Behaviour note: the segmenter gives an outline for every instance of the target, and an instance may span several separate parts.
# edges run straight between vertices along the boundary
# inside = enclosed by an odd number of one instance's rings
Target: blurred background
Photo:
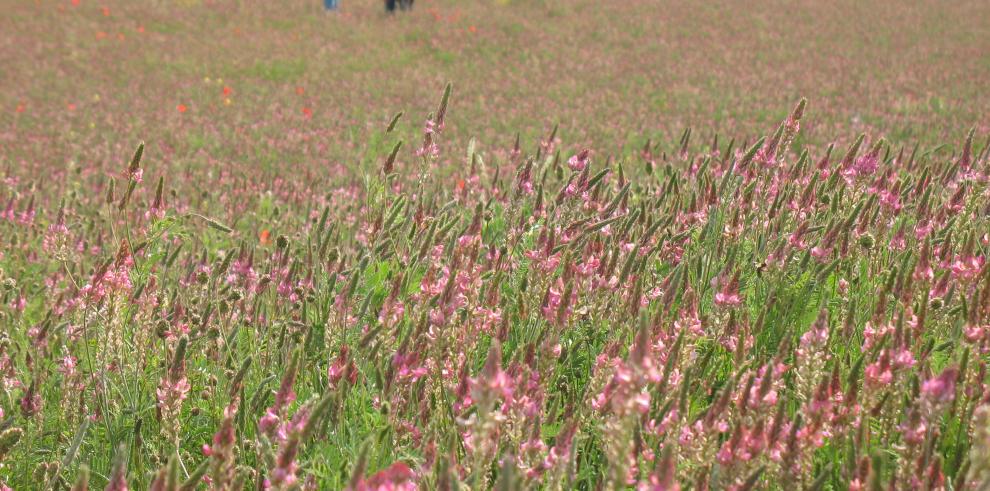
[[[50,165],[52,160],[124,157],[141,138],[174,159],[191,159],[198,155],[271,165],[327,158],[348,165],[365,160],[372,136],[398,111],[407,112],[399,127],[415,139],[447,80],[456,85],[446,137],[462,148],[472,136],[489,148],[510,148],[517,132],[531,145],[558,122],[565,147],[591,147],[602,153],[625,153],[647,141],[672,140],[692,125],[697,141],[708,141],[717,133],[751,139],[771,130],[803,95],[811,101],[802,136],[810,144],[848,141],[861,131],[878,133],[897,143],[950,141],[957,145],[972,126],[986,133],[987,81],[990,74],[990,1],[781,1],[699,2],[646,0],[602,1],[417,0],[412,11],[385,15],[383,0],[342,0],[334,13],[325,11],[321,0],[260,1],[0,0],[0,154],[8,165]]]

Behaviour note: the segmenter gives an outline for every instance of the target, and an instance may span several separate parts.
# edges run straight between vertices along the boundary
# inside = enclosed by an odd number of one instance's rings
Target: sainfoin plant
[[[379,134],[384,150],[367,175],[293,175],[269,184],[259,176],[225,176],[216,183],[229,199],[209,207],[200,184],[141,146],[112,176],[65,176],[29,182],[9,174],[2,185],[2,296],[0,473],[7,489],[446,489],[980,489],[990,481],[990,393],[986,390],[990,329],[990,232],[989,149],[972,130],[957,151],[897,146],[873,134],[821,148],[804,147],[799,139],[806,101],[759,139],[694,143],[690,129],[672,144],[647,142],[640,152],[610,157],[585,148],[567,150],[556,129],[539,142],[486,151],[474,140],[463,157],[446,154],[445,123],[453,92],[449,84],[412,145],[403,146],[393,121]]]

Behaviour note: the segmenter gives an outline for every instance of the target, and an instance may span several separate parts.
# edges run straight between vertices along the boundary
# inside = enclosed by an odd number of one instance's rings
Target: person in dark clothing
[[[396,0],[385,0],[385,7],[386,13],[392,13],[395,11],[396,7]]]

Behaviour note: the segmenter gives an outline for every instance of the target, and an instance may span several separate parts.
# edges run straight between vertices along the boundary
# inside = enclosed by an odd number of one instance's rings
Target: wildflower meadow
[[[425,0],[389,15],[378,1],[341,0],[337,10],[324,11],[321,2],[221,0],[0,0],[0,490],[566,490],[990,490],[990,119],[989,5],[984,1],[745,2]]]

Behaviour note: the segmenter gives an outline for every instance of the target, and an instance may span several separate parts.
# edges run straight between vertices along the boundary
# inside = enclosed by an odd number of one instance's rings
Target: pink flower
[[[898,351],[894,357],[894,366],[898,369],[903,369],[910,368],[914,366],[916,362],[912,352],[908,348],[903,348]]]
[[[879,162],[879,154],[872,152],[863,155],[856,159],[853,167],[856,176],[866,176],[871,175],[876,172]]]
[[[899,425],[898,428],[901,432],[905,442],[912,445],[918,445],[924,442],[928,427],[927,423],[923,418],[917,417],[916,411],[912,417],[910,417]]]
[[[954,367],[947,368],[939,375],[923,382],[921,388],[921,395],[924,400],[934,405],[940,405],[950,403],[955,397],[955,388],[959,370]]]
[[[163,380],[156,392],[160,406],[184,401],[187,397],[191,387],[187,378],[183,376],[177,380],[172,381],[167,379]]]
[[[418,489],[415,480],[417,476],[415,472],[407,465],[401,462],[396,462],[387,468],[375,474],[368,479],[360,478],[354,486],[346,488],[349,491],[413,491]]]
[[[280,418],[276,415],[272,409],[268,409],[265,415],[259,420],[259,428],[264,434],[272,435],[280,422]]]
[[[848,281],[843,278],[841,278],[838,282],[838,291],[841,295],[845,295],[848,293],[849,287],[850,285]]]
[[[574,171],[580,172],[585,169],[589,162],[590,150],[585,149],[570,158],[567,163],[569,168]]]
[[[866,366],[865,373],[867,383],[876,386],[889,385],[893,378],[893,375],[889,367],[884,366],[879,362]]]
[[[727,281],[723,281],[722,289],[715,294],[714,301],[717,306],[728,307],[732,307],[740,305],[742,300],[738,292],[739,284],[739,272],[736,272],[731,279]]]
[[[985,263],[985,257],[972,255],[967,256],[959,255],[951,263],[950,268],[954,277],[965,280],[972,280],[980,273]]]
[[[355,368],[353,360],[349,359],[349,351],[346,345],[342,347],[337,359],[328,367],[328,379],[330,387],[337,387],[337,384],[346,376],[349,383],[356,383],[357,370]]]

